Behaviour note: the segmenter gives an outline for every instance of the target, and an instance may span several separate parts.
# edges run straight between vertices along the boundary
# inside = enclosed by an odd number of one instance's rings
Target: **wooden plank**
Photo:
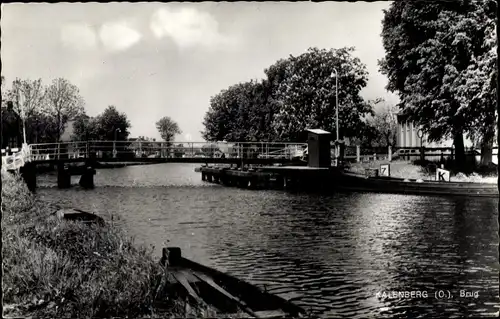
[[[287,314],[280,309],[276,309],[278,310],[272,310],[256,311],[255,313],[257,316],[257,318],[268,318],[266,319],[275,318],[282,318],[286,317]]]
[[[202,273],[198,272],[194,272],[193,274],[201,280],[203,281],[216,290],[231,300],[232,300],[238,304],[242,309],[243,310],[249,314],[257,318],[259,318],[255,313],[255,312],[248,307],[245,302],[234,296],[221,287],[216,283],[209,277]]]
[[[203,300],[200,298],[194,290],[189,283],[189,282],[184,273],[185,272],[179,271],[175,271],[171,272],[174,277],[187,291],[199,304],[204,304]]]

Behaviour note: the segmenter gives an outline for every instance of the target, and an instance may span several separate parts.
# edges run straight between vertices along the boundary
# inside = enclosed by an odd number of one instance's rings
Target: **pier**
[[[255,189],[287,189],[291,190],[308,189],[328,189],[333,187],[338,179],[340,171],[340,167],[332,166],[331,156],[330,133],[326,131],[317,129],[307,129],[308,137],[308,161],[300,164],[277,166],[264,166],[252,168],[244,167],[234,168],[211,166],[206,166],[195,169],[195,171],[201,173],[202,180],[213,183],[218,183],[227,186],[234,186],[242,188]]]

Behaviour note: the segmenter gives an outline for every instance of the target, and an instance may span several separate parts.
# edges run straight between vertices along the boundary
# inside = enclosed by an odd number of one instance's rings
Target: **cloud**
[[[96,35],[94,31],[90,26],[83,24],[70,24],[62,27],[61,32],[61,40],[63,44],[77,50],[87,50],[94,49],[97,45],[97,40]]]
[[[100,39],[103,44],[105,48],[111,51],[121,51],[125,50],[129,48],[138,42],[143,36],[137,31],[129,27],[123,22],[105,23],[101,28],[99,34]]]
[[[179,10],[172,10],[165,8],[161,8],[154,13],[151,19],[150,28],[154,35],[158,38],[169,37],[182,49],[197,47],[202,47],[212,49],[226,47],[235,43],[235,40],[221,34],[218,29],[218,22],[208,13],[199,11],[193,8],[183,8]]]

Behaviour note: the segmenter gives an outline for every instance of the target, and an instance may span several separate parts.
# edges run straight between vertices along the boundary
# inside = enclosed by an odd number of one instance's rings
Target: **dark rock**
[[[85,223],[96,223],[100,225],[100,226],[104,226],[105,222],[103,218],[93,213],[89,213],[81,210],[75,209],[61,209],[57,211],[56,210],[55,215],[60,219],[75,221],[81,221]]]

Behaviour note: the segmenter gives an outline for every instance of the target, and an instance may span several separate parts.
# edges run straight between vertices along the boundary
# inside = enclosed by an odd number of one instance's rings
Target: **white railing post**
[[[392,147],[390,146],[388,146],[388,161],[391,162],[392,160]]]
[[[360,145],[356,145],[356,161],[358,164],[361,160],[360,159]]]

